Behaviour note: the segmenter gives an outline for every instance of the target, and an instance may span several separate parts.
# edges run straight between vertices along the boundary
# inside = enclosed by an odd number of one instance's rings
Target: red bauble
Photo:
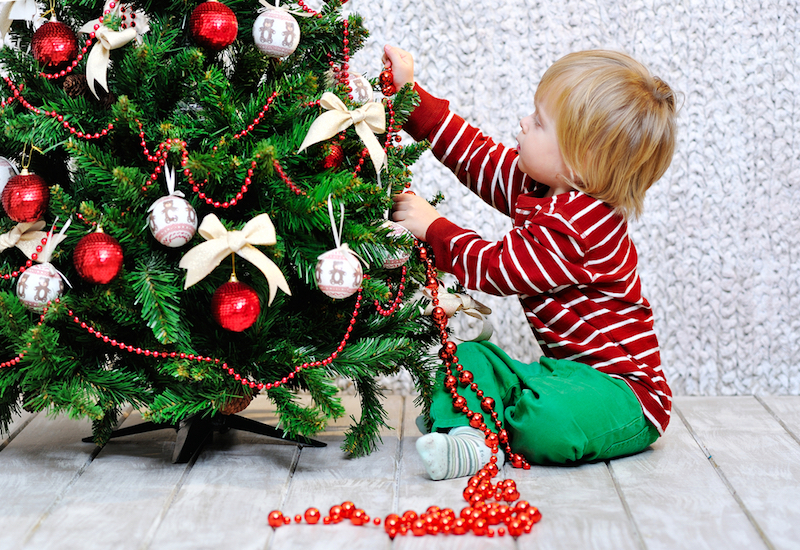
[[[39,62],[49,67],[58,69],[71,62],[77,57],[78,49],[77,36],[71,28],[60,22],[51,20],[40,27],[33,35],[31,45],[34,58]]]
[[[236,39],[238,32],[238,22],[233,11],[224,4],[215,0],[210,0],[199,5],[191,14],[189,24],[191,34],[197,44],[203,47],[216,51],[222,50],[229,45]]]
[[[41,177],[23,170],[22,174],[12,177],[3,189],[0,200],[5,211],[12,220],[19,222],[33,222],[38,221],[47,209],[49,205],[50,192],[45,180]]]
[[[242,332],[251,326],[257,319],[261,311],[259,297],[253,288],[234,279],[219,287],[214,293],[211,304],[213,318],[224,329],[235,332]]]
[[[323,169],[339,169],[343,163],[344,157],[344,151],[340,144],[334,143],[330,143],[324,149],[325,157],[323,161]]]
[[[76,246],[73,253],[73,262],[80,277],[89,282],[97,284],[107,284],[119,274],[122,268],[123,256],[122,247],[115,238],[102,232],[95,232],[83,237]]]
[[[390,69],[386,69],[380,74],[379,79],[382,90],[383,95],[388,97],[396,94],[397,90],[393,83],[393,74]]]
[[[284,525],[284,518],[283,513],[277,510],[273,510],[268,515],[268,523],[271,527],[276,528],[280,527]]]

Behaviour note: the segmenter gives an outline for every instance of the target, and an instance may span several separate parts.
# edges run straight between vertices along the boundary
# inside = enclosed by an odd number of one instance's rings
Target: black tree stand
[[[224,433],[230,430],[239,430],[293,442],[300,446],[325,447],[326,443],[301,436],[295,437],[286,436],[281,431],[274,427],[242,416],[217,414],[212,416],[205,416],[197,414],[189,417],[175,424],[147,422],[113,431],[110,439],[165,429],[173,429],[177,431],[177,435],[172,460],[174,464],[189,462],[213,436],[213,432]],[[82,441],[92,443],[93,437],[86,437]]]

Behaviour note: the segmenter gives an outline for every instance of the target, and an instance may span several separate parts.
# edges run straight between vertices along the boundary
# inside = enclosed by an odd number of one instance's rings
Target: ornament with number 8
[[[196,212],[190,203],[183,198],[173,195],[169,195],[159,199],[150,207],[149,227],[152,234],[162,245],[174,248],[181,247],[191,240],[195,233],[198,225]]]
[[[168,167],[164,172],[169,194],[157,200],[149,209],[148,224],[152,235],[163,245],[173,248],[181,247],[191,240],[196,232],[198,224],[196,212],[189,202],[183,198],[184,194],[176,189],[176,174],[174,168]]]
[[[33,265],[21,274],[16,287],[17,296],[27,309],[34,311],[41,312],[47,303],[61,297],[64,290],[64,284],[61,276],[51,263],[47,263]]]
[[[315,272],[315,280],[319,289],[328,296],[335,299],[342,299],[353,295],[361,286],[363,279],[363,272],[359,260],[346,244],[329,251],[319,256]]]

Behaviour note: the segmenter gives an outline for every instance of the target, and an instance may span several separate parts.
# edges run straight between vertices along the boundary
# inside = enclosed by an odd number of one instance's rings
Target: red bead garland
[[[278,160],[273,160],[273,166],[276,172],[289,189],[293,191],[297,195],[307,196],[306,191],[300,188],[295,184],[291,180],[287,174],[284,171]]]
[[[393,315],[400,306],[404,295],[405,286],[406,280],[407,268],[404,264],[401,271],[401,278],[396,295],[389,309],[384,309],[378,300],[375,300],[374,305],[378,313],[383,316],[386,317]],[[365,276],[365,280],[369,278],[369,276]]]
[[[384,530],[391,539],[411,533],[415,536],[434,535],[463,535],[468,533],[489,537],[510,535],[516,538],[530,532],[532,528],[542,517],[541,512],[521,498],[515,480],[505,479],[495,483],[490,482],[498,474],[497,459],[498,445],[503,444],[512,467],[530,469],[529,465],[521,455],[513,453],[508,443],[508,435],[494,410],[494,400],[485,396],[473,381],[472,374],[459,364],[456,355],[457,346],[447,338],[447,315],[439,305],[437,271],[425,248],[417,243],[420,259],[426,263],[427,287],[431,290],[434,309],[432,316],[440,329],[442,347],[440,354],[447,368],[445,386],[453,396],[455,406],[470,418],[470,425],[485,432],[487,446],[492,450],[492,456],[487,464],[469,479],[462,495],[468,503],[457,515],[453,509],[430,506],[422,515],[408,509],[402,515],[390,514],[383,520]],[[334,505],[323,519],[325,525],[340,523],[348,518],[353,525],[367,525],[370,517],[349,500],[339,505]],[[459,382],[473,390],[482,399],[481,406],[492,418],[499,432],[494,432],[487,427],[481,414],[468,410],[465,399],[457,394],[456,388]],[[290,524],[292,519],[277,509],[268,515],[268,524],[274,528]],[[309,507],[304,516],[308,523],[317,523],[318,510]],[[452,373],[452,364],[457,364],[458,380]],[[299,514],[294,517],[296,523],[303,521]],[[374,524],[380,526],[381,520],[375,517]]]
[[[179,352],[155,351],[127,344],[102,333],[80,319],[71,309],[68,313],[74,323],[104,342],[120,350],[156,358],[179,358],[220,365],[222,370],[244,385],[252,389],[267,390],[279,387],[286,384],[304,369],[317,368],[331,364],[345,348],[349,340],[359,314],[363,299],[363,289],[359,289],[357,294],[356,301],[350,321],[343,337],[336,349],[325,359],[306,362],[296,366],[287,376],[269,383],[258,382],[247,379],[238,373],[225,362],[217,358]],[[7,366],[13,366],[19,362],[20,356],[0,365]],[[41,315],[40,324],[44,319],[44,314]]]
[[[298,5],[303,11],[312,15],[317,18],[322,18],[323,16],[321,13],[317,12],[309,7],[301,0],[296,0]],[[343,0],[342,4],[346,3],[347,0]]]
[[[80,138],[88,140],[93,139],[98,139],[107,135],[110,131],[114,129],[114,123],[109,123],[106,128],[99,132],[91,133],[86,133],[76,128],[61,115],[55,111],[43,111],[29,103],[21,94],[22,85],[18,88],[9,77],[3,77],[6,83],[13,93],[13,97],[21,103],[25,108],[34,113],[53,118],[62,124],[63,128],[69,130],[70,134]],[[6,105],[11,103],[10,100]]]
[[[439,327],[442,344],[440,355],[446,366],[445,386],[453,396],[454,406],[469,417],[471,426],[484,431],[487,446],[492,450],[492,456],[487,464],[470,478],[463,492],[463,497],[468,503],[457,516],[453,509],[431,506],[422,515],[410,510],[401,515],[389,513],[383,522],[385,531],[390,538],[411,533],[415,536],[444,534],[463,535],[471,532],[475,535],[489,537],[510,535],[516,538],[529,531],[542,517],[540,511],[521,498],[515,481],[506,479],[494,484],[490,481],[499,473],[496,454],[500,444],[505,446],[509,461],[514,467],[531,468],[523,456],[513,453],[508,443],[508,435],[494,410],[494,401],[484,395],[473,381],[472,375],[459,364],[456,354],[457,346],[449,340],[446,329],[448,317],[439,306],[437,273],[432,260],[417,242],[420,258],[426,265],[427,287],[431,289],[434,309],[432,316]],[[345,347],[356,321],[361,306],[363,289],[359,289],[353,314],[347,330],[336,351],[324,360],[303,363],[281,379],[269,384],[259,383],[244,378],[219,359],[186,353],[151,351],[118,341],[96,330],[78,317],[71,309],[68,313],[74,323],[110,345],[124,351],[157,358],[178,358],[216,364],[242,384],[253,389],[271,389],[285,384],[305,368],[314,368],[330,364]],[[356,526],[369,525],[370,516],[351,501],[333,506],[322,520],[325,525],[340,523],[346,519]],[[481,414],[469,410],[463,397],[459,396],[456,389],[459,382],[475,391],[485,412],[489,413],[498,429],[497,434],[487,427]],[[295,523],[317,524],[322,516],[316,508],[308,508],[303,516],[297,514],[294,518]],[[290,524],[292,519],[276,509],[268,515],[268,524],[274,528]],[[389,310],[382,309],[376,300],[375,304],[381,315],[390,315],[399,306],[405,282],[406,270],[405,266],[398,294]],[[26,350],[10,360],[0,363],[0,368],[16,366],[26,356]],[[41,315],[37,326],[41,326],[52,303],[48,303]],[[452,374],[453,363],[459,375],[458,379]],[[382,524],[379,517],[372,520],[376,526]]]

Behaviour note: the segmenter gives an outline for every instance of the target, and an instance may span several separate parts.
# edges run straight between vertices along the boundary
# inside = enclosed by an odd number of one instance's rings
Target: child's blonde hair
[[[650,186],[662,176],[671,163],[676,141],[676,96],[665,82],[651,75],[644,66],[627,55],[613,51],[595,50],[569,54],[555,62],[545,73],[536,92],[536,105],[545,105],[555,124],[559,145],[566,165],[574,174],[571,185],[608,204],[626,218],[638,216],[642,212],[645,193]]]

